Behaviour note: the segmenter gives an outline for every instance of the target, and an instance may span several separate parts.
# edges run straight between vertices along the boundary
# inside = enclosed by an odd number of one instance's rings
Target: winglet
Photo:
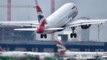
[[[47,24],[46,19],[44,17],[42,10],[38,4],[38,1],[36,0],[35,1],[36,6],[35,6],[38,17],[38,20],[40,24],[40,26],[45,26],[43,25]]]

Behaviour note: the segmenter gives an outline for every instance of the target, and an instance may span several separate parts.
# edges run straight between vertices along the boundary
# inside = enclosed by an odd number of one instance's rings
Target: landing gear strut
[[[76,28],[77,27],[71,27],[72,31],[72,33],[70,35],[71,38],[74,38],[72,37],[76,38],[77,36],[76,32],[75,34],[74,31]]]
[[[40,37],[43,38],[47,38],[47,34],[41,34]]]

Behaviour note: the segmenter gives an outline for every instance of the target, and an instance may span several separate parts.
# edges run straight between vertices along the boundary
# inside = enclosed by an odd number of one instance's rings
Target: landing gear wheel
[[[71,32],[70,37],[73,38],[73,33],[72,34]]]
[[[43,38],[47,38],[47,34],[41,34],[40,37]]]
[[[74,38],[78,37],[77,36],[76,32],[75,34],[74,32]]]
[[[70,36],[72,39],[73,37],[76,38],[77,36],[77,34],[75,33],[71,33]]]

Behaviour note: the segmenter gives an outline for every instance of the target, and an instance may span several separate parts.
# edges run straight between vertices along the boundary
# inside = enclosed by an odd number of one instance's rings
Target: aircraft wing
[[[107,22],[107,19],[88,19],[90,20],[84,19],[78,19],[80,20],[75,20],[68,24],[67,25],[67,26],[72,27],[84,25],[93,24],[101,24]]]
[[[36,27],[40,24],[36,21],[0,21],[0,26],[19,26],[23,27],[24,26],[29,26]]]
[[[65,28],[48,28],[45,30],[63,30]]]

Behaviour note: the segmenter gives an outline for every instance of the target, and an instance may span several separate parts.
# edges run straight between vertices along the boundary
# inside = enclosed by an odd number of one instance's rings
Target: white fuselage
[[[17,51],[2,51],[4,52],[0,52],[0,57],[10,57],[17,58],[21,58],[30,57],[28,56],[33,57],[38,57],[44,59],[42,58],[49,57],[54,57],[54,53],[41,52],[29,52]]]
[[[70,3],[66,3],[68,4],[65,4],[60,8],[57,10],[52,14],[48,17],[46,18],[47,24],[45,26],[46,30],[48,28],[63,28],[61,27],[65,28],[62,26],[64,26],[68,23],[72,21],[70,20],[74,20],[73,19],[77,14],[78,13],[77,8],[75,5],[76,4]],[[49,31],[48,30],[48,32],[49,32]]]
[[[4,56],[9,57],[25,57],[25,53],[24,55],[25,52],[15,51],[10,52],[12,51],[2,51],[4,52],[0,52],[0,57],[6,57]]]
[[[97,57],[101,57],[107,52],[74,52],[66,51],[64,56],[76,59],[93,59]]]

